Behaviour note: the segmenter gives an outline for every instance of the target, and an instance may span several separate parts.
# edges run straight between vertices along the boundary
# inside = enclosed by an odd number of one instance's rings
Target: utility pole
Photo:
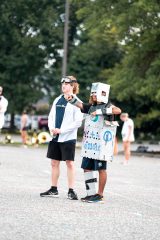
[[[68,46],[68,37],[69,21],[69,0],[66,0],[65,5],[65,17],[64,32],[64,36],[63,51],[63,55],[62,70],[62,76],[65,76],[67,72],[67,62]]]

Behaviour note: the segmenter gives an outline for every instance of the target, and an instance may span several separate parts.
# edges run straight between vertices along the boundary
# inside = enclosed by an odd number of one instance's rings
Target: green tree
[[[97,34],[97,36],[92,38],[90,35],[90,30],[86,29],[85,22],[83,18],[79,17],[79,12],[86,6],[86,2],[80,1],[71,1],[70,19],[69,40],[69,56],[68,73],[73,73],[71,74],[76,75],[80,84],[80,95],[84,101],[88,101],[90,92],[91,83],[99,81],[103,82],[107,79],[100,73],[105,69],[111,69],[116,65],[114,64],[119,62],[122,56],[122,52],[118,48],[116,43],[109,42],[108,39],[102,38],[101,34]]]
[[[83,20],[84,27],[89,33],[90,39],[95,39],[101,36],[101,38],[112,44],[118,44],[120,52],[123,52],[123,57],[119,63],[117,63],[114,69],[109,69],[105,68],[101,71],[101,75],[111,84],[111,95],[117,100],[121,106],[123,111],[128,111],[135,120],[137,129],[140,129],[146,132],[151,132],[152,130],[154,134],[160,133],[160,113],[159,109],[160,105],[160,46],[159,42],[160,36],[160,5],[159,1],[153,0],[140,0],[136,1],[130,0],[126,1],[122,0],[116,1],[109,0],[79,1],[75,1],[81,6],[77,13],[79,18]]]
[[[69,70],[78,77],[78,81],[79,81],[81,87],[80,90],[80,95],[84,101],[88,101],[90,93],[90,89],[91,85],[92,82],[96,82],[98,81],[105,82],[106,80],[101,72],[104,69],[109,68],[109,69],[114,67],[115,63],[118,62],[121,57],[121,53],[117,50],[116,46],[112,47],[111,48],[107,42],[102,40],[98,41],[91,41],[87,38],[86,41],[82,42],[77,46],[73,48],[72,53],[69,60]]]
[[[57,80],[60,74],[61,60],[59,49],[62,49],[63,43],[63,24],[60,17],[62,13],[64,13],[64,1],[34,0],[17,0],[13,1],[9,0],[8,1],[2,0],[0,6],[0,36],[1,34],[0,43],[1,48],[0,55],[0,84],[3,85],[5,93],[9,101],[9,113],[21,112],[25,108],[36,102],[45,93],[53,92],[54,85],[57,85]]]

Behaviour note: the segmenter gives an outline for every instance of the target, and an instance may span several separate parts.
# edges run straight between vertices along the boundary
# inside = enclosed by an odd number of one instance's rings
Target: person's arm
[[[53,104],[48,117],[48,127],[51,135],[52,135],[56,134],[54,133],[55,127],[55,114],[56,116],[55,106],[57,101],[55,100],[53,103]]]
[[[121,109],[113,105],[111,105],[112,109],[112,114],[118,115],[121,114]]]
[[[74,95],[68,95],[64,96],[67,101],[73,105],[79,108],[80,108],[81,112],[87,114],[88,114],[90,109],[91,105],[90,103],[84,103]]]
[[[108,106],[110,107],[105,107],[103,110],[99,109],[98,109],[94,112],[90,115],[96,116],[94,115],[106,115],[104,114],[111,115],[117,115],[121,113],[121,109],[113,105]]]
[[[77,107],[81,109],[82,111],[83,107],[83,104],[75,95],[71,94],[70,95],[68,94],[66,95],[64,95],[64,97],[68,102]]]

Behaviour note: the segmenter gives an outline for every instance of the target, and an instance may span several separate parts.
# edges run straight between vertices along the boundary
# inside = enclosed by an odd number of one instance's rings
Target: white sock
[[[88,172],[84,172],[85,183],[86,187],[87,196],[95,195],[96,193],[96,187],[97,179],[94,175],[94,172],[92,171]]]

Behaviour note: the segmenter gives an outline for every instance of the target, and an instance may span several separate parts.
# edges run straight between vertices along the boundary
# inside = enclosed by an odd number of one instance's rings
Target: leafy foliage
[[[83,101],[87,101],[89,97],[91,83],[98,81],[105,82],[111,84],[111,98],[113,102],[122,108],[122,111],[128,112],[134,118],[137,131],[150,132],[160,135],[160,46],[159,42],[160,38],[160,4],[158,0],[90,0],[70,0],[69,40],[68,69],[67,74],[76,76],[80,84],[80,96]],[[49,0],[19,0],[9,1],[2,0],[0,4],[0,44],[1,48],[0,55],[0,85],[4,86],[5,94],[9,100],[9,111],[13,113],[18,112],[34,103],[45,94],[52,102],[52,98],[60,93],[60,87],[59,80],[61,74],[63,39],[63,31],[64,23],[62,19],[64,16],[64,1],[60,0],[51,1]]]
[[[93,41],[100,38],[100,37],[111,44],[118,44],[119,51],[123,53],[121,61],[116,63],[114,68],[104,67],[99,74],[104,79],[111,84],[111,94],[117,103],[121,106],[123,111],[128,112],[135,120],[135,122],[138,130],[140,128],[144,131],[149,132],[153,131],[154,135],[160,133],[159,125],[160,123],[160,113],[159,109],[160,105],[160,46],[159,42],[160,38],[160,6],[159,1],[153,0],[154,1],[140,0],[136,1],[130,0],[126,1],[122,0],[116,1],[106,0],[84,1],[76,1],[81,7],[77,13],[79,18],[83,20],[85,30],[88,31],[89,38]]]
[[[1,1],[0,14],[0,36],[1,34],[0,43],[1,47],[0,56],[0,84],[3,85],[9,102],[9,111],[13,113],[22,111],[26,107],[36,102],[39,98],[43,96],[43,92],[46,92],[45,89],[50,92],[56,80],[58,73],[56,70],[60,65],[61,59],[58,49],[62,49],[63,29],[63,24],[60,18],[60,14],[64,12],[64,4],[60,1],[38,0],[40,1],[32,0],[20,0],[10,1],[12,0],[5,1]],[[53,61],[55,62],[54,68],[47,68],[48,64]]]

